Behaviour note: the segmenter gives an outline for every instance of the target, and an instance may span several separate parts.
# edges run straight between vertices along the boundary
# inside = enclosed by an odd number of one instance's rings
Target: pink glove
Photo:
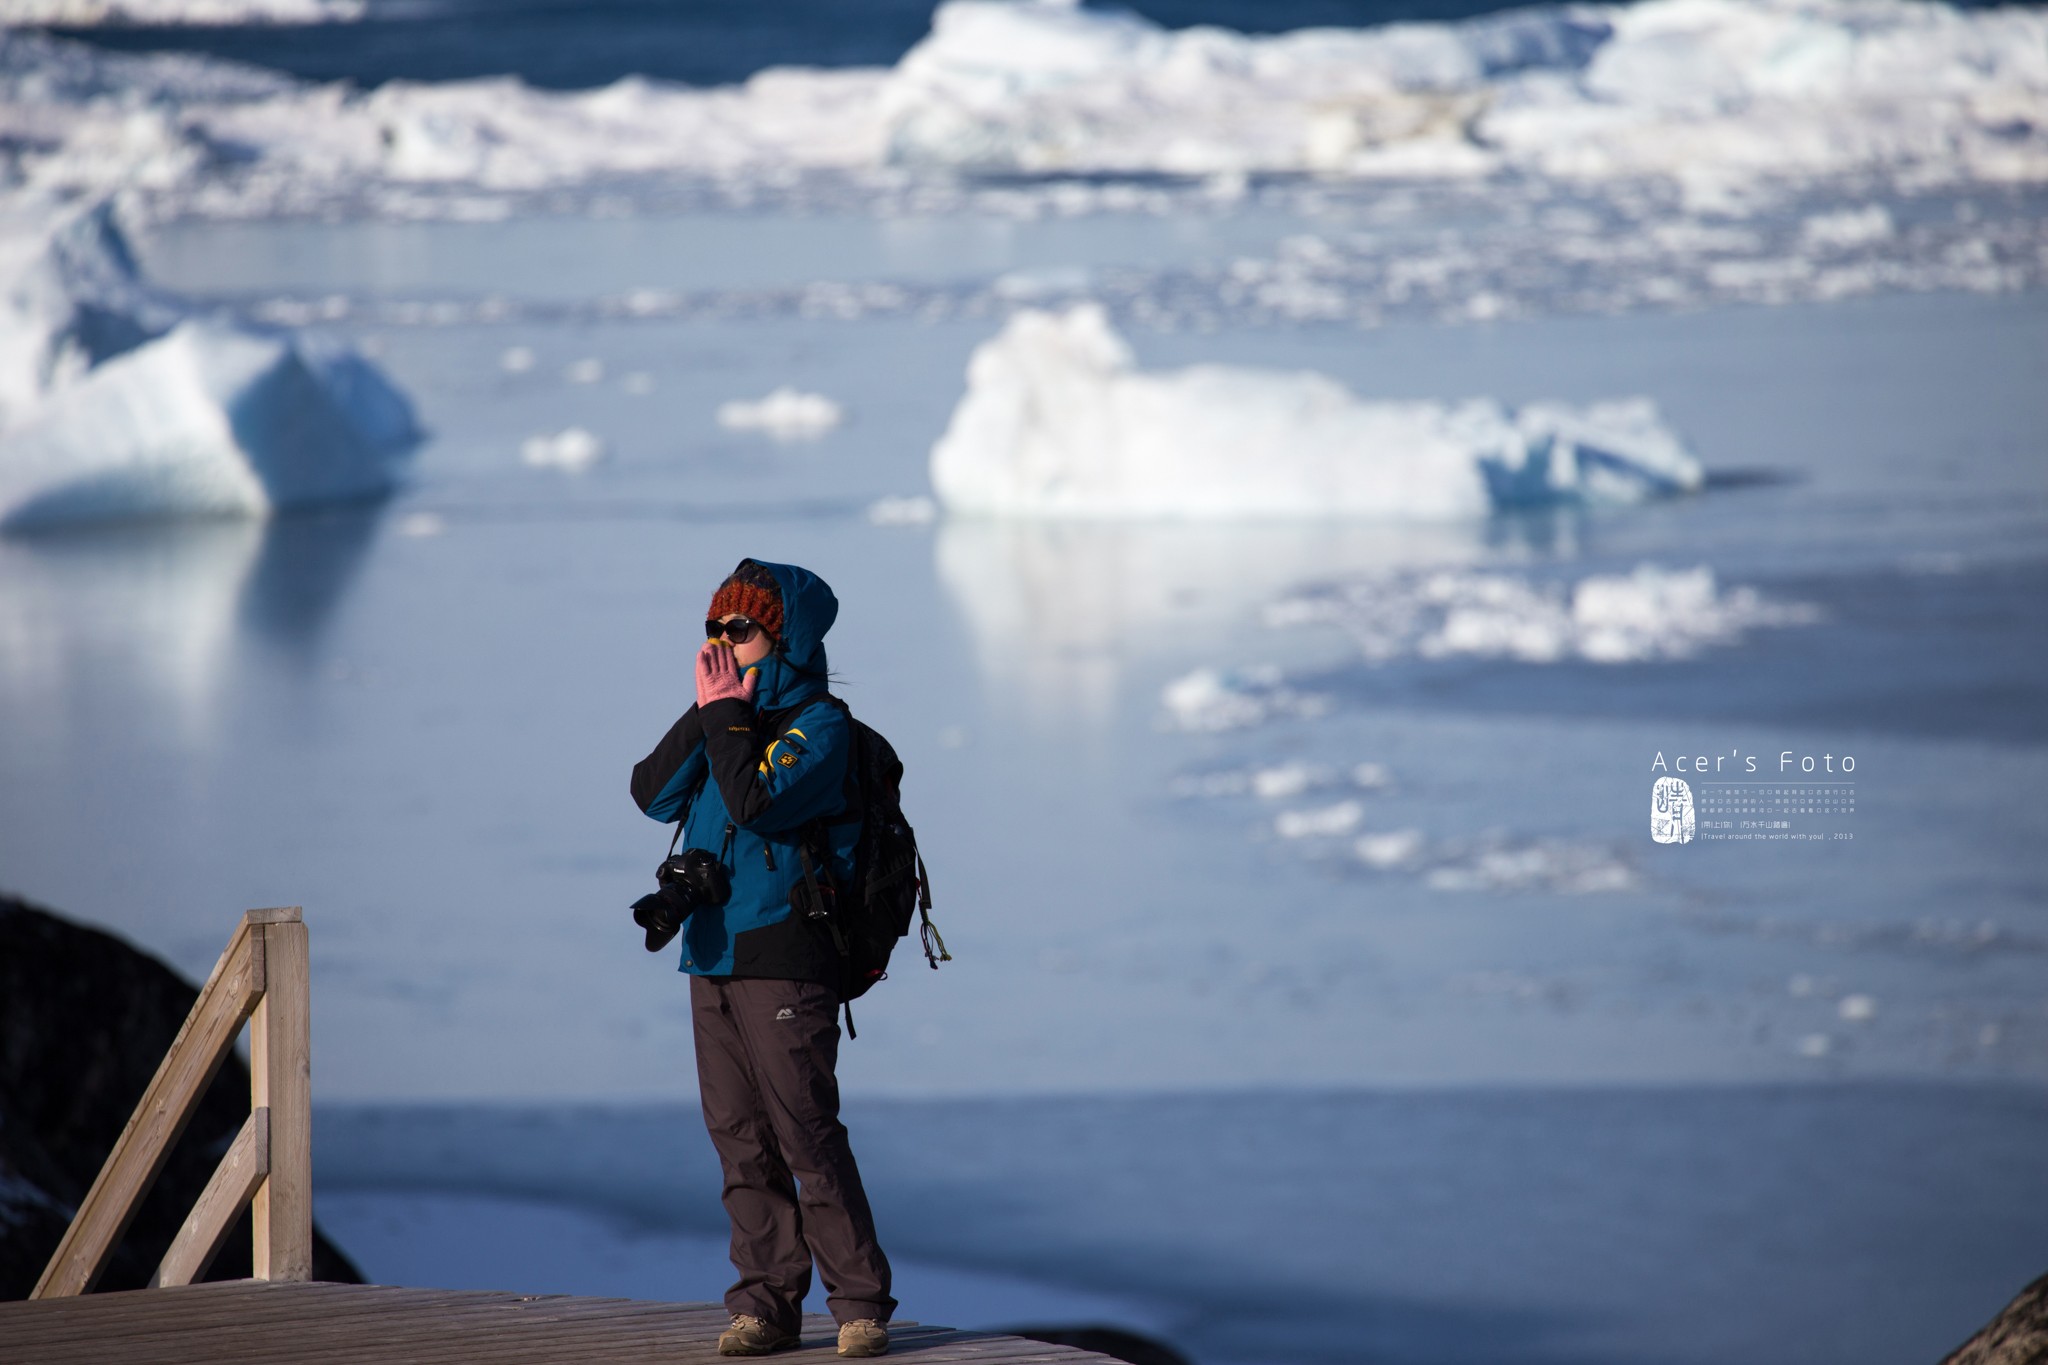
[[[749,667],[742,675],[732,648],[722,641],[706,641],[697,658],[696,665],[697,700],[700,710],[715,701],[733,699],[753,703],[758,686],[758,671]]]

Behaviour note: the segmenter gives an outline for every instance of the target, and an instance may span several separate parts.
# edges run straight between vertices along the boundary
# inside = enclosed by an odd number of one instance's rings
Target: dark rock
[[[198,991],[161,962],[107,933],[76,924],[11,897],[0,895],[0,1300],[27,1297],[196,999]],[[247,1065],[231,1054],[205,1095],[97,1285],[108,1290],[144,1286],[250,1109]],[[247,1278],[251,1270],[250,1232],[246,1213],[216,1259],[207,1279]],[[362,1283],[360,1272],[315,1228],[312,1272],[317,1280]]]
[[[2048,1360],[2048,1275],[2044,1275],[2029,1285],[1999,1314],[1953,1353],[1943,1359],[1940,1365],[2041,1365]]]
[[[1120,1328],[1096,1325],[1036,1325],[1004,1329],[1009,1335],[1086,1350],[1134,1365],[1192,1365],[1186,1357],[1171,1347],[1143,1335]]]

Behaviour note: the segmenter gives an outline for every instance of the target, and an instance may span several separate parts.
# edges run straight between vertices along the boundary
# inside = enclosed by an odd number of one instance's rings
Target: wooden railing
[[[245,1206],[251,1210],[256,1279],[306,1281],[311,1279],[310,1029],[307,936],[299,907],[250,910],[241,922],[30,1297],[41,1300],[90,1292],[246,1022],[250,1024],[252,1112],[202,1192],[151,1280],[152,1286],[187,1285],[203,1276]]]

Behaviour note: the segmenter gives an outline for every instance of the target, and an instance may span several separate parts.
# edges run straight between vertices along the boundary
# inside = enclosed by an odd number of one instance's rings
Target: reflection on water
[[[1140,659],[1214,648],[1245,628],[1259,605],[1307,584],[1396,569],[1466,565],[1488,558],[1569,559],[1577,556],[1581,531],[1577,513],[1560,512],[1465,523],[1433,524],[1281,522],[1239,524],[947,521],[935,539],[938,576],[973,631],[977,660],[991,688],[1036,715],[1108,717],[1125,671]]]
[[[158,735],[191,747],[212,742],[227,719],[223,698],[244,637],[298,660],[308,657],[360,567],[377,529],[377,511],[356,509],[262,522],[242,520],[142,524],[0,540],[0,681],[12,715],[38,717],[46,734],[92,724],[96,710],[84,697],[113,687],[128,695]]]

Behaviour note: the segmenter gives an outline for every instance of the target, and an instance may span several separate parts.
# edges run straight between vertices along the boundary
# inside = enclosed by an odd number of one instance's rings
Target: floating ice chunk
[[[1167,685],[1161,694],[1170,727],[1194,731],[1218,731],[1249,727],[1279,716],[1313,717],[1327,711],[1327,698],[1295,692],[1283,685],[1278,669],[1263,667],[1232,675],[1210,668],[1200,668]]]
[[[1466,20],[1249,36],[1206,25],[1172,32],[1130,14],[1064,5],[957,0],[937,7],[930,34],[890,69],[764,70],[741,85],[703,90],[633,77],[593,91],[538,91],[515,79],[386,83],[367,95],[273,77],[258,98],[226,63],[184,59],[174,80],[168,63],[50,43],[34,50],[105,74],[26,99],[25,172],[50,187],[107,189],[146,176],[155,186],[220,191],[252,205],[423,184],[516,192],[634,178],[712,177],[743,192],[753,184],[788,185],[804,172],[873,172],[896,166],[1047,177],[1196,176],[1227,201],[1259,174],[1470,177],[1504,171],[1523,178],[1674,181],[1695,210],[1741,206],[1757,187],[1856,176],[1902,186],[2037,184],[2048,178],[2048,17],[2022,5],[1980,10],[1859,0],[1649,0],[1630,6],[1546,5]],[[133,15],[319,17],[359,11],[361,0],[13,0],[8,17]],[[1065,179],[1013,191],[1036,208],[1106,207],[1131,192]]]
[[[1408,865],[1420,859],[1425,846],[1425,838],[1419,830],[1410,828],[1394,831],[1370,833],[1361,836],[1354,844],[1354,853],[1365,865],[1378,869],[1392,869]]]
[[[83,376],[90,368],[167,332],[184,312],[176,303],[149,290],[141,283],[129,247],[116,224],[111,204],[103,201],[80,209],[55,212],[26,204],[0,218],[0,421],[15,421],[53,391]]]
[[[1600,893],[1629,890],[1637,883],[1633,871],[1606,849],[1597,846],[1541,841],[1527,844],[1492,844],[1464,856],[1446,853],[1433,861],[1423,880],[1430,889],[1448,891],[1506,891],[1543,890],[1571,894]]]
[[[441,535],[446,529],[445,519],[437,513],[426,511],[408,513],[397,521],[395,528],[397,534],[409,538],[431,538]]]
[[[173,26],[295,25],[348,22],[360,19],[367,10],[367,0],[8,0],[5,17],[8,25],[84,27],[102,25]]]
[[[500,365],[502,370],[510,374],[524,374],[533,370],[537,362],[537,357],[532,348],[522,345],[508,348],[500,355]]]
[[[1290,839],[1333,837],[1348,833],[1363,819],[1364,806],[1356,801],[1343,801],[1327,807],[1282,812],[1275,818],[1275,831],[1281,838]]]
[[[1392,779],[1389,769],[1382,764],[1375,762],[1364,762],[1355,766],[1351,772],[1351,780],[1355,786],[1368,790],[1384,788],[1391,785]]]
[[[1491,657],[1543,664],[1570,660],[1615,664],[1691,658],[1707,647],[1735,645],[1749,629],[1810,624],[1822,614],[1811,604],[1770,601],[1748,586],[1722,590],[1707,565],[1678,570],[1643,563],[1627,574],[1590,575],[1573,584],[1541,584],[1516,575],[1447,570],[1379,576],[1354,585],[1282,599],[1267,611],[1268,624],[1328,623],[1350,632],[1368,663],[1379,664],[1411,654],[1426,658]]]
[[[598,383],[603,379],[606,369],[602,360],[595,358],[584,358],[573,362],[565,371],[565,377],[572,383],[585,385]]]
[[[716,410],[718,424],[728,429],[761,431],[777,439],[800,439],[820,435],[840,425],[845,416],[840,405],[824,395],[803,392],[786,385],[777,388],[765,397],[754,401],[735,400],[724,403]]]
[[[1265,718],[1266,709],[1258,700],[1231,686],[1220,671],[1205,668],[1196,670],[1169,684],[1162,693],[1162,700],[1173,722],[1180,728],[1190,730],[1223,730],[1250,726]]]
[[[1863,1022],[1874,1018],[1877,1012],[1877,1003],[1872,996],[1865,994],[1851,994],[1845,996],[1838,1002],[1837,1013],[1842,1020],[1850,1022]]]
[[[937,505],[931,498],[920,495],[883,497],[870,504],[867,510],[868,521],[877,525],[922,525],[931,523],[937,516]]]
[[[1833,1039],[1825,1033],[1811,1033],[1801,1037],[1796,1044],[1798,1055],[1811,1059],[1820,1059],[1826,1057],[1832,1051]]]
[[[90,519],[265,513],[277,507],[387,492],[420,433],[407,400],[360,355],[345,348],[217,322],[186,321],[187,306],[144,285],[107,202],[54,211],[24,201],[0,220],[0,524],[15,527]]]
[[[626,374],[621,381],[621,389],[629,395],[644,396],[654,392],[656,385],[652,375],[644,371],[634,371]]]
[[[1868,205],[1860,209],[1849,209],[1807,217],[1801,227],[1802,242],[1810,249],[1854,250],[1889,240],[1896,234],[1896,228],[1891,215],[1882,205]]]
[[[1630,502],[1701,487],[1704,471],[1645,399],[1576,409],[1544,403],[1513,414],[1494,402],[1364,402],[1325,375],[1213,366],[1166,372],[1141,372],[1100,306],[1089,303],[1058,314],[1023,309],[970,359],[967,391],[930,458],[934,490],[952,511],[1026,517],[1140,518],[1377,517],[1435,519],[1477,516],[1496,506],[1551,502]]]
[[[1806,998],[1812,996],[1818,988],[1818,982],[1808,973],[1798,973],[1789,978],[1787,988],[1788,994],[1795,998]]]
[[[283,507],[382,494],[392,488],[417,436],[409,404],[373,368],[350,352],[321,353],[302,343],[208,322],[187,321],[164,336],[108,361],[47,399],[27,421],[0,436],[0,526],[21,527],[92,520],[191,515],[261,515]]]
[[[1254,770],[1250,777],[1250,788],[1254,795],[1267,800],[1278,800],[1300,795],[1315,787],[1327,785],[1328,774],[1323,770],[1301,762],[1290,762],[1276,766]]]
[[[603,439],[584,428],[572,426],[557,432],[536,434],[523,441],[520,450],[522,459],[528,466],[560,469],[570,472],[581,472],[604,458],[608,449]]]

